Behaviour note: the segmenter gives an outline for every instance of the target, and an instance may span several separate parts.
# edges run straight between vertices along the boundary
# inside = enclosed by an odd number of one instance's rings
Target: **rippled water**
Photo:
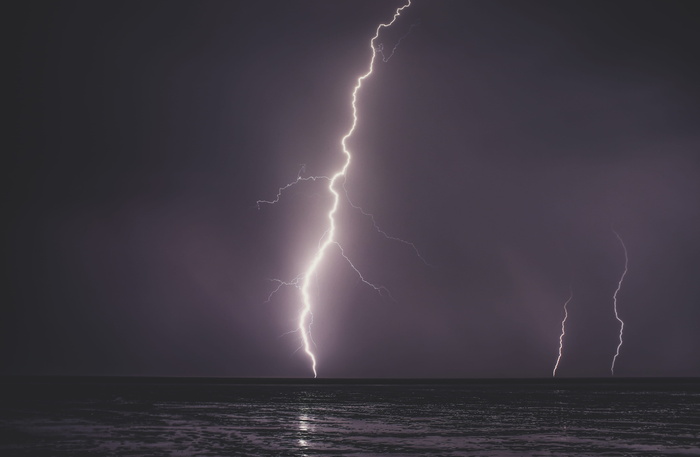
[[[3,387],[0,421],[0,455],[37,456],[161,456],[324,456],[328,455],[357,456],[393,455],[398,456],[645,456],[700,455],[700,383],[696,381],[678,382],[542,382],[386,383],[382,384],[352,383],[327,384],[192,382],[134,382],[6,383]]]

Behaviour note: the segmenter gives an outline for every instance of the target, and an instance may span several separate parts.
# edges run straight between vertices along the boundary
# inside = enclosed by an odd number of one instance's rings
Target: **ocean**
[[[0,379],[0,455],[5,456],[442,456],[700,456],[700,379],[598,379],[358,380],[234,379],[216,378],[172,378],[8,377]]]

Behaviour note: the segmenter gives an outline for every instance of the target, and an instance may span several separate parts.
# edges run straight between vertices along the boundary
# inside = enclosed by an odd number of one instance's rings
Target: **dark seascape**
[[[663,456],[700,454],[700,379],[684,379],[366,380],[328,380],[177,378],[10,377],[2,379],[0,427],[0,456],[263,456],[344,455],[353,456],[393,455],[398,456]]]

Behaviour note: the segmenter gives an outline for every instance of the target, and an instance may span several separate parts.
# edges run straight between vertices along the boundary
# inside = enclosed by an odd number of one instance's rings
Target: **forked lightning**
[[[382,286],[375,285],[366,280],[347,256],[336,239],[336,221],[335,217],[340,203],[340,191],[337,187],[338,183],[344,188],[346,174],[351,162],[352,156],[346,141],[353,135],[358,121],[357,98],[362,84],[373,72],[375,60],[379,54],[384,61],[388,60],[393,54],[398,44],[393,48],[391,55],[385,57],[382,52],[384,46],[375,44],[382,29],[390,27],[397,19],[403,11],[411,5],[411,0],[407,0],[405,4],[395,10],[391,21],[378,25],[369,43],[371,51],[371,58],[367,72],[357,78],[351,97],[352,115],[352,124],[350,128],[340,141],[345,160],[341,168],[329,177],[325,176],[302,177],[303,168],[298,175],[296,180],[279,189],[276,198],[270,201],[262,200],[258,201],[258,208],[262,203],[271,204],[277,203],[285,190],[303,181],[329,180],[328,189],[332,196],[333,202],[327,215],[328,225],[320,241],[317,249],[304,273],[289,282],[275,280],[279,286],[272,292],[271,296],[282,287],[291,285],[300,288],[303,306],[298,319],[298,330],[301,334],[303,348],[310,360],[314,377],[317,377],[317,360],[311,346],[310,325],[312,308],[311,285],[312,279],[318,271],[328,248],[333,245],[337,246],[341,255],[359,276],[363,283],[370,286],[380,293],[384,292],[388,294],[388,290]],[[391,237],[377,227],[375,222],[375,228],[388,238],[405,243],[415,248],[413,244],[397,238]],[[374,224],[374,218],[370,215],[361,210],[366,216],[370,216]]]

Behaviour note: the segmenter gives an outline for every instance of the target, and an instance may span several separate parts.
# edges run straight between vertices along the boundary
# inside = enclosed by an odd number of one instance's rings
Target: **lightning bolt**
[[[336,239],[336,223],[335,216],[338,210],[340,201],[340,193],[336,186],[340,181],[346,198],[345,180],[352,158],[351,152],[347,145],[347,141],[353,134],[356,128],[358,120],[357,100],[362,84],[374,71],[374,65],[377,55],[382,55],[382,60],[386,61],[393,55],[401,41],[407,34],[402,37],[393,49],[390,57],[385,57],[382,51],[384,45],[374,45],[382,29],[387,28],[394,24],[403,11],[411,5],[411,0],[407,0],[404,5],[396,9],[390,21],[378,25],[369,43],[372,53],[368,69],[364,74],[358,77],[351,96],[352,118],[352,123],[350,128],[340,141],[345,160],[341,168],[330,176],[319,176],[303,177],[304,167],[299,172],[296,180],[278,189],[275,199],[271,200],[258,200],[257,205],[259,209],[261,204],[276,204],[286,190],[302,182],[328,180],[328,190],[332,194],[333,202],[327,215],[328,227],[321,238],[319,245],[305,272],[288,282],[276,280],[277,286],[269,296],[268,300],[284,286],[294,286],[300,289],[303,305],[299,316],[297,330],[300,332],[304,351],[311,361],[311,368],[316,379],[317,375],[317,360],[311,346],[313,342],[310,333],[310,328],[312,316],[312,300],[310,291],[312,279],[317,272],[330,246],[338,246],[341,255],[358,275],[363,283],[371,287],[379,293],[386,293],[391,297],[389,291],[383,286],[378,286],[366,280],[360,272],[350,260]],[[377,226],[373,216],[350,202],[351,206],[371,218],[375,228],[386,237],[412,246],[420,258],[425,262],[413,244],[388,235]]]
[[[302,175],[306,170],[306,166],[303,164],[297,175],[297,179],[291,182],[284,186],[279,188],[276,197],[272,200],[258,200],[256,203],[258,209],[260,210],[261,204],[273,204],[278,203],[281,198],[283,193],[288,189],[302,182],[314,181],[321,180],[331,180],[326,176],[313,176],[303,177]]]
[[[361,214],[370,219],[373,225],[374,229],[384,237],[384,238],[404,244],[412,248],[417,256],[425,265],[431,267],[435,267],[427,262],[418,249],[414,243],[405,240],[394,236],[390,235],[383,230],[379,227],[373,214],[367,212],[362,208],[352,202],[347,194],[347,190],[345,189],[347,201],[354,209],[358,210]]]
[[[619,337],[619,343],[616,349],[616,352],[613,358],[611,366],[611,375],[614,375],[615,362],[620,353],[620,349],[623,343],[623,334],[624,324],[623,320],[619,317],[617,305],[617,296],[622,286],[623,281],[628,270],[628,253],[624,242],[618,233],[613,228],[612,230],[619,241],[624,251],[625,261],[624,270],[618,282],[618,285],[613,296],[614,313],[617,320],[620,324]]]
[[[561,333],[559,339],[559,348],[558,357],[556,361],[555,365],[553,369],[552,376],[555,377],[562,355],[563,347],[563,339],[565,335],[565,324],[568,317],[568,311],[567,307],[573,297],[573,292],[570,288],[570,295],[564,304],[564,317],[561,323]]]
[[[378,44],[376,48],[376,52],[381,55],[383,62],[388,62],[394,54],[400,45],[403,40],[407,37],[418,24],[412,24],[407,33],[406,33],[401,37],[399,39],[396,43],[391,52],[387,57],[384,52],[384,44],[382,43]]]

